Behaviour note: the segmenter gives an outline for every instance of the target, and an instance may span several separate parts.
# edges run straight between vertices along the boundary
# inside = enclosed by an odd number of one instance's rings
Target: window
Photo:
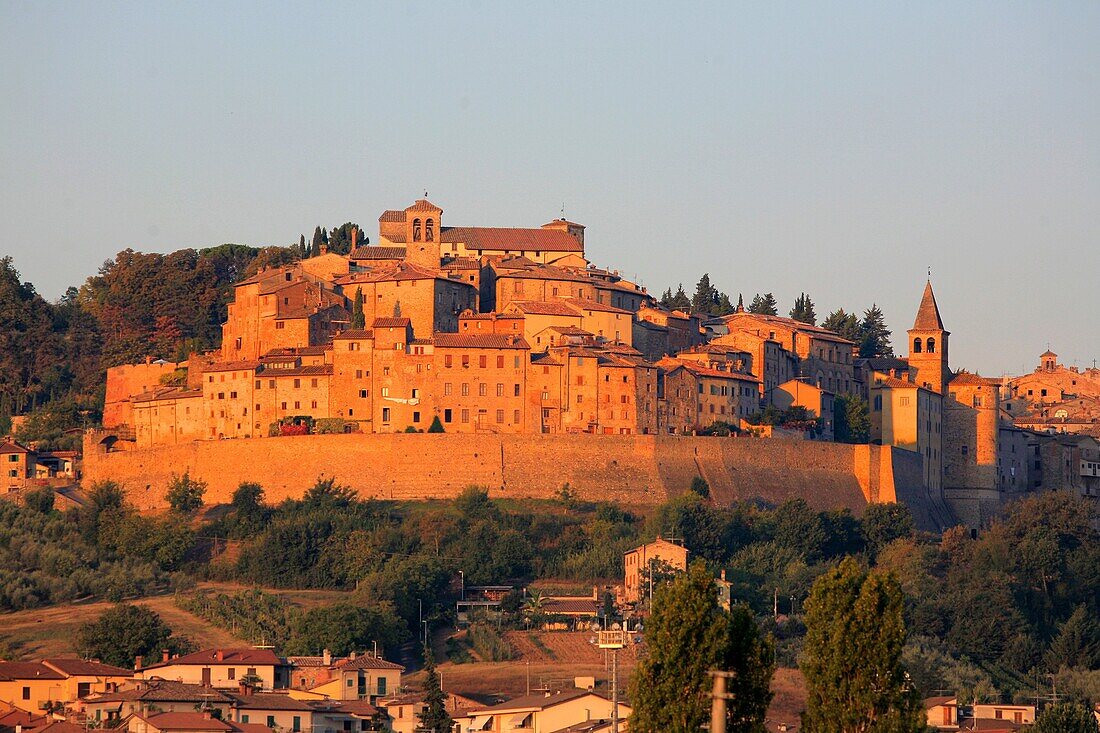
[[[421,220],[417,218],[413,220],[413,241],[417,242],[421,241]]]
[[[449,397],[452,393],[452,384],[448,382],[444,384],[444,395]]]
[[[517,384],[514,384],[513,396],[515,397],[519,397],[521,393],[520,392],[520,386],[517,382]]]
[[[311,381],[311,387],[313,388],[317,388],[318,386],[318,379],[314,378]]]
[[[504,397],[504,387],[503,383],[496,383],[496,397]]]
[[[275,326],[277,330],[281,330],[285,328],[285,322],[281,321],[277,321]]]
[[[22,689],[22,700],[29,700],[31,696],[31,688],[28,686],[24,686]]]
[[[909,397],[907,396],[902,396],[904,397],[900,397],[899,402],[901,406],[908,406],[909,404]]]
[[[301,720],[300,716],[293,716],[292,721],[292,731],[295,733],[299,733],[301,730]]]
[[[261,390],[261,384],[262,384],[261,380],[256,380],[255,383],[255,389],[259,390],[260,388]]]
[[[384,423],[388,423],[390,420],[391,408],[385,407],[382,411],[382,419]],[[351,685],[351,680],[349,680],[348,684]]]
[[[380,696],[385,696],[387,687],[386,682],[386,678],[380,676],[377,680],[377,694]]]
[[[462,383],[461,388],[461,396],[469,396],[469,383]]]
[[[514,410],[513,413],[513,421],[515,424],[519,424],[520,420],[520,411],[518,410]]]
[[[384,398],[389,396],[389,388],[384,386],[381,390],[381,396]]]
[[[359,397],[362,398],[366,398],[368,395],[368,391],[364,389],[360,389],[362,390],[359,390]]]
[[[496,412],[496,422],[501,425],[504,421],[504,410],[498,409]]]
[[[419,423],[420,421],[420,412],[415,410],[412,414],[412,422],[415,423]]]
[[[447,369],[452,367],[452,355],[448,354],[444,356],[444,365]]]
[[[227,673],[228,679],[233,680],[231,679],[235,679],[235,672],[236,672],[235,668],[228,668]]]
[[[487,396],[487,383],[482,382],[478,386],[479,396]]]
[[[452,409],[444,409],[444,423],[452,423]]]
[[[296,377],[293,381],[293,387],[297,389],[298,388],[300,388],[301,384],[301,380],[297,378]]]
[[[434,239],[434,223],[432,218],[425,219],[425,241],[432,242]]]
[[[237,392],[233,391],[230,394],[230,399],[236,399],[237,397]]]
[[[968,445],[962,445],[961,448],[961,453],[964,457],[968,455]]]
[[[469,409],[461,409],[461,423],[469,423]]]
[[[295,401],[294,404],[294,408],[297,409],[295,410],[300,409],[300,403],[299,401]]]
[[[487,365],[487,355],[479,355],[479,368],[485,369]]]
[[[267,727],[271,728],[275,728],[275,716],[271,715],[267,715]]]
[[[935,353],[936,349],[936,343],[934,338],[928,338],[926,341],[926,349],[927,353]]]

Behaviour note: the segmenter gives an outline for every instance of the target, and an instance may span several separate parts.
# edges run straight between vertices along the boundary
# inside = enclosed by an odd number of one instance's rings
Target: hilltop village
[[[666,435],[717,434],[823,441],[852,440],[838,433],[837,410],[850,395],[867,402],[868,442],[918,454],[923,487],[945,500],[957,519],[976,525],[987,521],[1006,500],[1040,488],[1065,488],[1086,496],[1100,496],[1100,454],[1093,436],[1100,392],[1099,370],[1066,370],[1048,353],[1036,373],[1011,380],[987,378],[949,366],[950,336],[938,308],[931,282],[926,283],[907,336],[908,356],[859,358],[856,344],[830,331],[792,318],[749,312],[740,301],[731,314],[717,318],[662,306],[646,289],[585,258],[585,226],[559,218],[535,228],[445,226],[442,208],[423,198],[402,210],[383,211],[374,245],[354,229],[348,255],[321,250],[291,265],[266,269],[235,285],[219,351],[192,354],[186,362],[147,361],[108,369],[100,449],[137,451],[192,442],[322,433],[436,432],[486,434]],[[29,456],[23,477],[34,477]]]

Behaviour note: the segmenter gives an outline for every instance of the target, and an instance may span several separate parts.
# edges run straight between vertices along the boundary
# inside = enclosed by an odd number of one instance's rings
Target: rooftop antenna
[[[930,282],[931,274],[931,269],[930,264],[927,268],[927,277]]]
[[[564,221],[565,217],[565,204],[563,200],[562,204],[560,212],[561,212],[561,217]]]

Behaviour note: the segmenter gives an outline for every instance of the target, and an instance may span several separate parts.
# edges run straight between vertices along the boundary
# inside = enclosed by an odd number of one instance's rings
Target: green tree
[[[829,314],[825,320],[821,325],[824,329],[831,331],[857,345],[861,343],[862,335],[860,329],[860,321],[857,315],[853,314],[847,313],[841,308]]]
[[[315,654],[326,648],[339,656],[367,648],[375,641],[384,649],[394,649],[406,638],[407,634],[403,624],[389,605],[363,607],[344,602],[313,609],[304,614],[293,627],[287,650],[296,654]]]
[[[708,274],[705,272],[698,282],[695,293],[692,297],[691,302],[692,311],[698,313],[707,314],[711,314],[717,302],[717,293],[716,288],[712,285]]]
[[[440,420],[438,415],[435,415],[427,431],[429,433],[444,433],[445,430]]]
[[[815,562],[821,558],[828,539],[825,523],[821,515],[810,507],[806,500],[800,497],[783,502],[775,511],[773,520],[775,540],[780,546],[792,549],[809,563]]]
[[[354,300],[353,310],[351,324],[352,329],[360,330],[365,328],[364,297],[361,288],[357,288]]]
[[[432,733],[451,733],[454,723],[446,708],[447,697],[441,688],[441,681],[435,665],[434,658],[430,645],[425,644],[423,652],[426,677],[424,683],[424,707],[418,715],[420,723],[420,730]]]
[[[1059,627],[1057,635],[1053,638],[1047,653],[1047,663],[1049,668],[1055,670],[1062,666],[1074,668],[1093,669],[1100,667],[1100,624],[1084,605],[1080,605],[1074,611]]]
[[[813,302],[807,294],[803,292],[796,300],[789,314],[792,319],[811,325],[816,325],[817,318]]]
[[[881,357],[892,357],[894,354],[890,339],[891,331],[886,327],[884,313],[874,304],[865,311],[860,326],[859,355],[864,358]]]
[[[778,315],[778,309],[777,301],[772,293],[766,293],[763,295],[757,293],[748,308],[748,312],[760,315]]]
[[[181,475],[174,474],[170,480],[166,498],[171,508],[185,514],[193,513],[202,507],[204,495],[208,484],[200,479],[192,479],[188,471]]]
[[[774,666],[774,649],[771,640],[764,637],[747,607],[737,604],[730,613],[719,607],[714,579],[701,561],[695,561],[689,570],[657,591],[651,616],[644,631],[648,653],[636,669],[631,685],[631,698],[635,705],[630,728],[639,733],[694,733],[706,724],[709,717],[712,682],[709,672],[716,670],[731,672],[726,688],[731,697],[727,710],[728,730],[763,733],[765,715],[772,696],[769,686]]]
[[[690,490],[701,497],[706,498],[710,498],[710,490],[708,482],[700,476],[694,476],[691,482]]]
[[[874,503],[866,507],[862,520],[863,534],[872,552],[876,553],[892,541],[900,538],[913,536],[914,528],[914,521],[911,511],[902,503]]]
[[[815,581],[805,606],[807,631],[801,665],[808,689],[807,707],[802,717],[803,729],[809,733],[903,733],[923,731],[925,723],[917,693],[908,683],[900,658],[907,639],[903,616],[903,593],[894,577],[866,573],[853,558],[848,558]]]
[[[333,508],[341,508],[350,506],[356,499],[356,492],[349,487],[337,484],[335,477],[323,478],[319,477],[314,485],[308,489],[303,497],[303,505],[312,508],[324,507]]]
[[[869,411],[867,402],[857,395],[843,394],[836,397],[834,401],[834,436],[837,441],[842,443],[863,444],[868,443],[870,436],[870,424]]]
[[[33,490],[27,493],[24,498],[24,503],[26,507],[42,514],[49,514],[54,510],[55,496],[53,489],[45,487],[39,489]]]
[[[136,655],[150,660],[164,649],[174,653],[186,653],[194,648],[190,641],[184,638],[173,636],[172,631],[155,612],[143,606],[120,604],[104,612],[97,620],[87,622],[78,628],[76,636],[76,646],[82,657],[99,659],[105,663],[127,668],[134,664]]]
[[[1033,733],[1098,733],[1100,729],[1095,716],[1086,706],[1072,703],[1060,703],[1047,707],[1037,718],[1033,729]]]
[[[679,284],[677,289],[670,302],[670,306],[672,309],[690,312],[692,305],[691,301],[684,290],[683,285]]]

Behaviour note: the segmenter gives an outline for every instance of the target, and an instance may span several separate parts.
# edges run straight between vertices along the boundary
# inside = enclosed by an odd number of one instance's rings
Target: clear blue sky
[[[406,205],[427,189],[450,225],[538,225],[560,213],[587,225],[589,258],[637,277],[654,292],[681,281],[689,291],[702,271],[733,296],[773,290],[785,312],[801,290],[811,293],[820,316],[837,307],[860,310],[877,301],[903,348],[929,267],[952,342],[952,364],[993,375],[1033,367],[1048,341],[1067,363],[1089,364],[1100,355],[1097,288],[1100,262],[1100,2],[635,3],[495,2],[373,4],[0,2],[0,250],[51,300],[125,247],[154,252],[224,243],[288,244],[314,227],[358,220],[374,237],[381,210]]]

